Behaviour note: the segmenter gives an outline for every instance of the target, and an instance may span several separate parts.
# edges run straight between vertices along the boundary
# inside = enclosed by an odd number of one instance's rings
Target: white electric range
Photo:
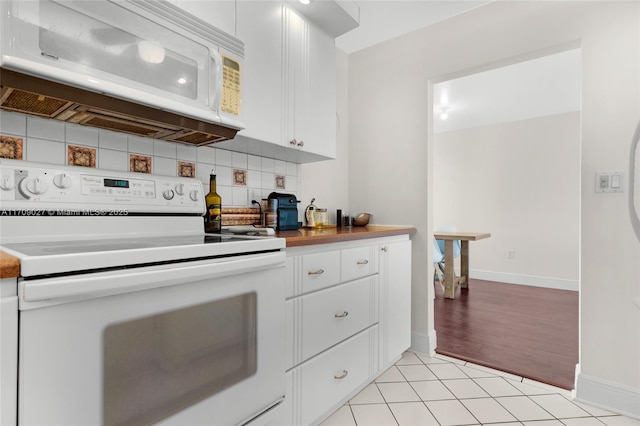
[[[204,193],[201,182],[193,179],[40,164],[0,159],[0,249],[21,259],[21,274],[16,284],[2,280],[3,353],[14,354],[0,359],[3,419],[13,404],[17,424],[271,424],[279,424],[284,393],[284,239],[203,233]],[[16,393],[7,395],[15,373]]]

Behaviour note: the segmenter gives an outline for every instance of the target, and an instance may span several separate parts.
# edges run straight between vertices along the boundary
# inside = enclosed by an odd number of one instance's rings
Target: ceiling
[[[443,82],[434,86],[434,133],[442,132],[532,118],[572,111],[579,111],[581,103],[580,92],[581,49],[575,49]],[[491,1],[381,0],[355,0],[360,9],[360,26],[336,38],[336,47],[350,54],[487,4]],[[440,108],[443,104],[448,107],[448,119],[440,120]],[[447,98],[443,103],[443,94]]]
[[[450,0],[446,1],[432,0],[357,0],[353,2],[359,7],[360,17],[360,26],[336,38],[336,46],[345,52],[349,54],[446,19],[490,2],[490,0]]]

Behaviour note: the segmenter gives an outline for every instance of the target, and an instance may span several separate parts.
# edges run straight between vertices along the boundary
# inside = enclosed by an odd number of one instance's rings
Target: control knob
[[[65,189],[70,187],[72,183],[71,177],[68,175],[64,173],[54,176],[53,181],[55,185],[56,186],[61,189]]]
[[[179,195],[181,196],[184,195],[184,184],[177,184],[175,188],[175,192]]]
[[[12,180],[8,176],[4,176],[0,178],[0,189],[7,191],[8,191],[14,188]]]
[[[175,193],[173,190],[169,189],[163,192],[163,197],[167,200],[171,200],[174,198],[175,194]]]
[[[33,179],[24,179],[20,182],[19,189],[22,194],[27,198],[30,198],[27,192],[34,195],[44,194],[47,191],[48,187],[47,183],[39,177],[37,177]]]
[[[198,201],[199,199],[199,194],[197,190],[192,190],[189,195],[190,195],[190,199],[193,201]]]

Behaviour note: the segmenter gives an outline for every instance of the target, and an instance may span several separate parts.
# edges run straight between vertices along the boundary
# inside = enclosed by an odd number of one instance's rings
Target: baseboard
[[[437,345],[436,331],[433,328],[428,334],[415,332],[412,332],[411,337],[411,350],[417,352],[430,355],[431,356],[435,356],[435,349]]]
[[[587,375],[578,372],[576,382],[576,388],[574,392],[574,400],[609,411],[640,420],[640,389],[634,388]],[[578,365],[577,371],[581,370]]]
[[[575,280],[571,280],[555,278],[497,272],[476,270],[470,270],[469,274],[471,278],[475,279],[522,285],[564,290],[579,291],[579,283]]]

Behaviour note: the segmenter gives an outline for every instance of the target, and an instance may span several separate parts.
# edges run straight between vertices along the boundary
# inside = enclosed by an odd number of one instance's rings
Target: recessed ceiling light
[[[312,1],[310,0],[299,0],[299,2],[302,4],[307,5]]]

